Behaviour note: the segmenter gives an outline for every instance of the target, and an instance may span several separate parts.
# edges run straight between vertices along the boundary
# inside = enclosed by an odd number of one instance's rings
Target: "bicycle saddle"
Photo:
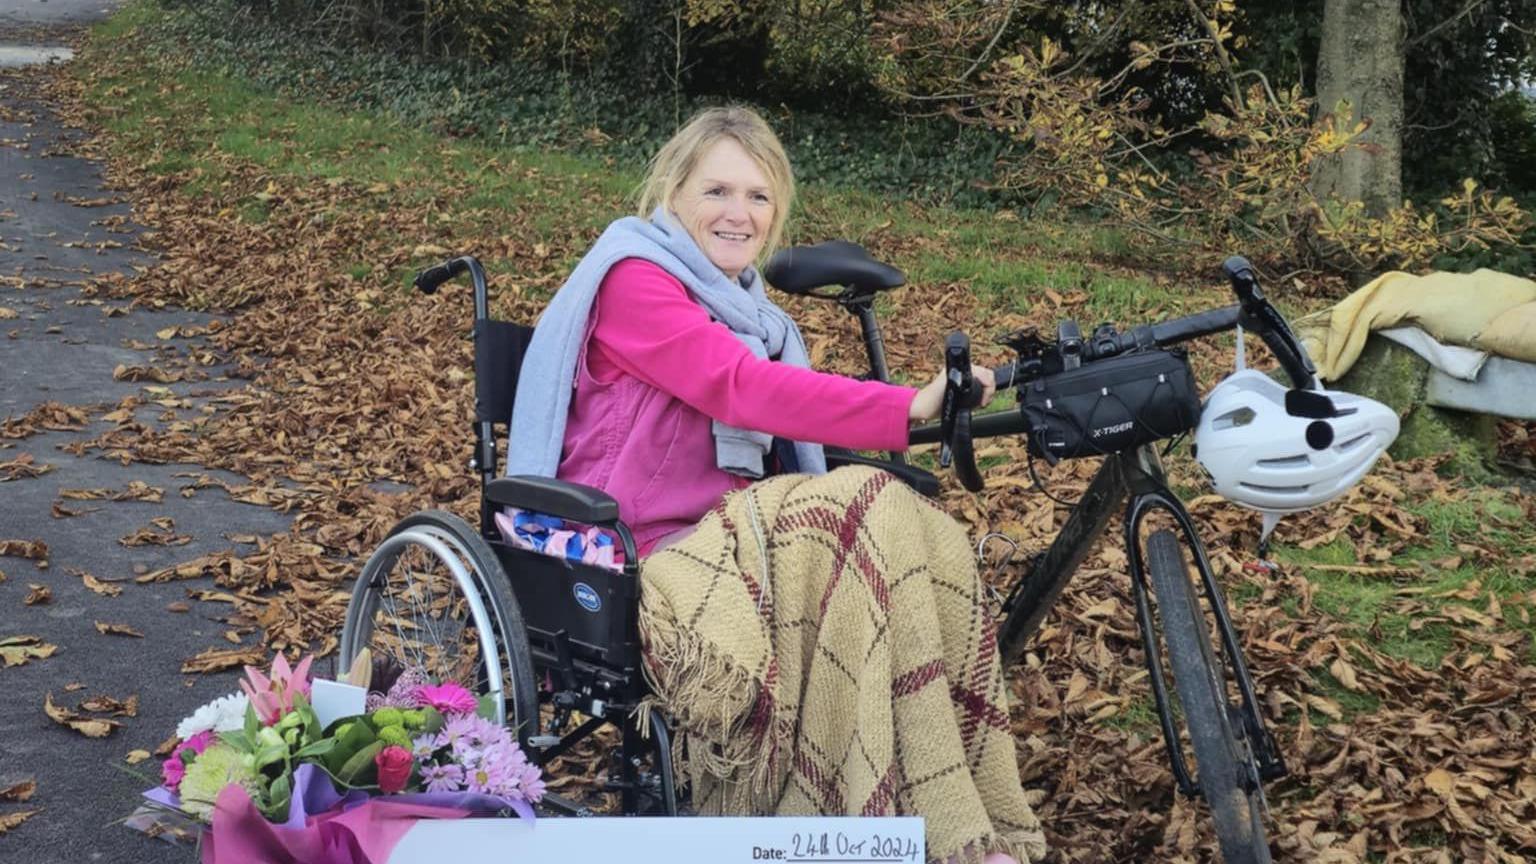
[[[767,282],[783,292],[797,295],[826,296],[812,293],[819,288],[833,286],[849,286],[861,292],[874,292],[904,285],[904,275],[900,270],[871,258],[861,246],[847,241],[835,240],[811,246],[794,247],[776,252],[762,271]]]

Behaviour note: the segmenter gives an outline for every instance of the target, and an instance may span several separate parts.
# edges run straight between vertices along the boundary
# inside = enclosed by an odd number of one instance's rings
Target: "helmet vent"
[[[1348,452],[1368,442],[1373,437],[1371,433],[1367,432],[1358,435],[1343,442],[1338,444],[1335,448],[1336,452],[1341,453]]]
[[[1253,422],[1256,416],[1255,412],[1251,408],[1241,407],[1225,413],[1215,418],[1211,425],[1213,430],[1221,430],[1245,426]]]
[[[1307,455],[1304,454],[1288,457],[1257,460],[1257,467],[1266,468],[1288,469],[1293,468],[1304,468],[1310,466],[1311,460]]]
[[[1309,486],[1273,486],[1257,484],[1241,481],[1240,486],[1260,493],[1284,495],[1298,495],[1305,494],[1308,490]]]

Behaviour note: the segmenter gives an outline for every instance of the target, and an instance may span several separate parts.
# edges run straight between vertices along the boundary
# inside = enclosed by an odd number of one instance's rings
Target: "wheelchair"
[[[638,627],[641,569],[634,540],[613,498],[595,488],[539,476],[498,477],[498,448],[512,414],[518,376],[534,328],[489,317],[485,272],[475,257],[463,256],[425,270],[415,279],[416,288],[431,295],[446,281],[468,272],[474,285],[475,447],[468,466],[480,475],[479,527],[437,509],[418,512],[399,522],[365,563],[353,589],[339,646],[339,668],[349,668],[364,648],[400,669],[415,667],[434,678],[468,684],[494,707],[496,721],[513,728],[530,759],[545,767],[605,727],[616,727],[619,744],[609,755],[606,791],[617,792],[622,815],[679,815],[680,804],[667,717],[643,701],[648,694]],[[781,291],[835,301],[859,319],[873,378],[888,380],[882,341],[872,308],[876,293],[904,284],[902,272],[874,260],[855,244],[836,241],[779,252],[763,271]],[[623,567],[615,571],[504,543],[493,514],[508,506],[602,529],[615,536]],[[924,495],[937,496],[938,478],[892,452],[881,459],[828,447],[828,466],[863,464],[886,469]],[[592,811],[579,801],[552,792],[544,801],[552,811],[584,816]]]

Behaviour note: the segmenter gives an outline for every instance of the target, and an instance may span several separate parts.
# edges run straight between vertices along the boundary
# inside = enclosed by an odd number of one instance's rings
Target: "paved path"
[[[93,437],[113,424],[99,420],[78,431],[52,431],[0,441],[0,466],[27,455],[50,472],[8,481],[0,468],[0,540],[42,540],[50,548],[46,570],[27,559],[0,556],[0,638],[33,634],[59,647],[55,656],[0,671],[0,789],[27,778],[37,780],[37,796],[24,804],[0,803],[0,815],[40,807],[42,812],[0,839],[0,861],[49,863],[193,861],[193,854],[112,823],[132,810],[143,782],[115,768],[132,749],[153,750],[196,705],[237,688],[234,675],[184,676],[181,661],[223,641],[228,604],[192,600],[188,592],[215,588],[209,579],[138,586],[132,576],[226,548],[247,549],[225,535],[268,535],[286,530],[287,518],[269,509],[237,503],[216,487],[181,495],[193,472],[241,484],[244,478],[191,466],[122,465],[90,451],[77,457],[59,448]],[[95,275],[154,263],[149,254],[132,249],[140,226],[132,224],[128,206],[103,187],[98,165],[54,152],[80,134],[62,128],[48,106],[12,83],[0,92],[0,420],[22,417],[45,401],[74,406],[112,405],[152,384],[113,380],[114,367],[160,365],[201,345],[196,338],[160,340],[155,333],[174,325],[202,327],[210,315],[129,308],[127,302],[86,298],[78,286]],[[104,0],[0,0],[0,44],[49,37],[103,15]],[[86,696],[138,697],[138,713],[107,739],[90,740],[57,724],[43,713],[46,694],[71,708]],[[215,365],[206,381],[165,385],[179,404],[139,409],[139,422],[161,424],[187,419],[212,406],[211,398],[228,386]],[[161,503],[63,500],[62,504],[84,514],[59,519],[50,514],[64,489],[124,489],[135,480],[165,490]],[[175,534],[192,538],[181,546],[124,546],[118,541],[163,516],[172,519]],[[101,596],[85,588],[80,570],[123,588],[119,597]],[[102,635],[97,622],[128,624],[144,638]],[[48,604],[23,605],[35,584],[51,591]],[[157,771],[153,760],[138,767]]]

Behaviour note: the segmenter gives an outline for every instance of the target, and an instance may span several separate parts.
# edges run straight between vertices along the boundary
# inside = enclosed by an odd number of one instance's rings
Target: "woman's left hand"
[[[914,422],[927,422],[937,418],[942,408],[946,382],[946,372],[942,369],[930,382],[918,391],[909,408],[909,419]],[[991,369],[983,366],[973,365],[971,370],[974,382],[982,386],[982,396],[978,407],[987,405],[996,393],[995,380]]]

